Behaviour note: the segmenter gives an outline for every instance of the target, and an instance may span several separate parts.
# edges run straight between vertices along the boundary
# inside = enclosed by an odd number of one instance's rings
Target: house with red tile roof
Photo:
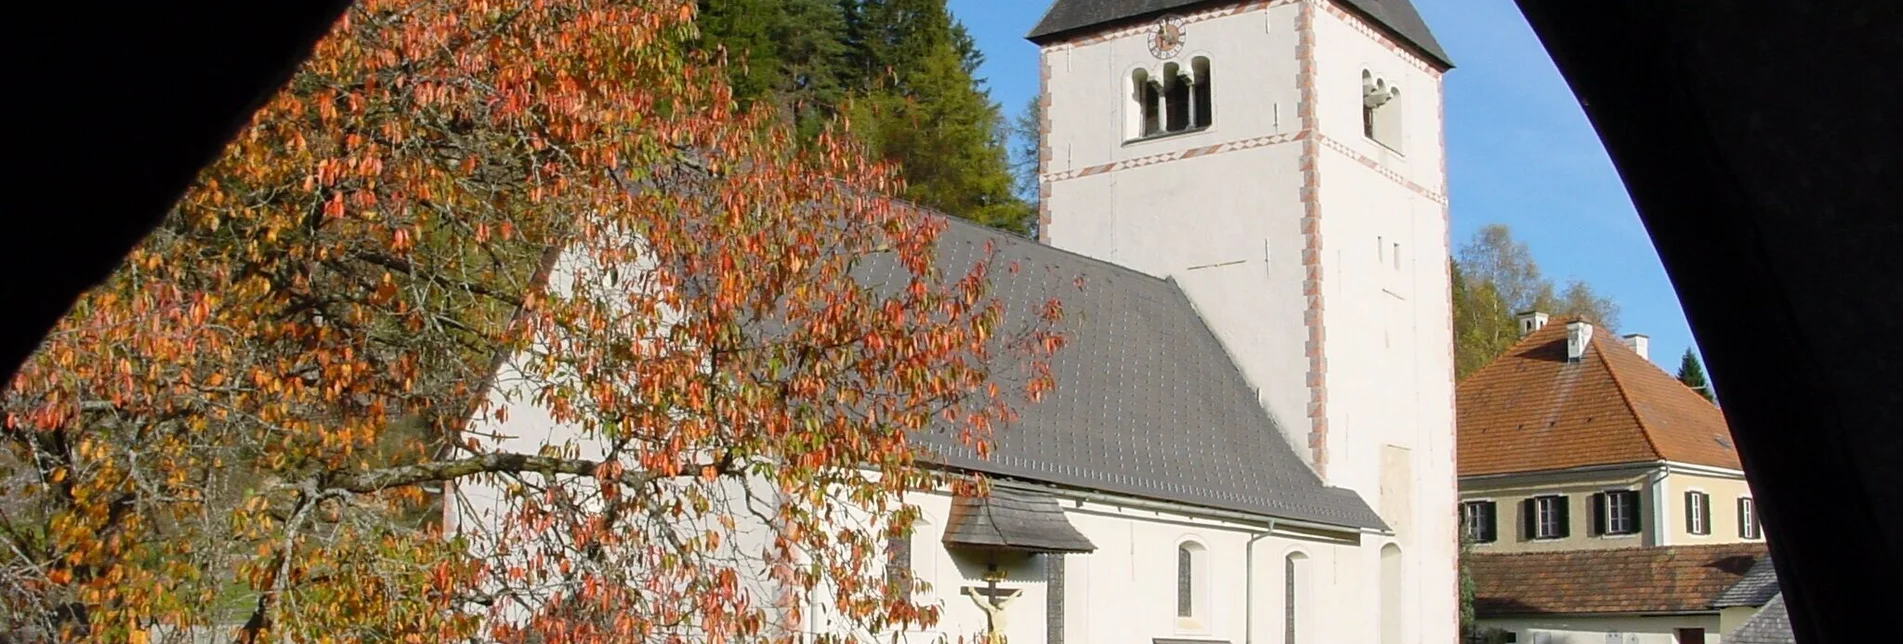
[[[1617,336],[1580,318],[1552,322],[1541,312],[1520,314],[1522,340],[1457,387],[1457,454],[1463,536],[1469,545],[1468,565],[1476,584],[1475,618],[1482,628],[1495,630],[1495,640],[1547,644],[1617,642],[1621,644],[1680,644],[1714,642],[1725,632],[1718,597],[1767,555],[1751,495],[1721,410],[1650,361],[1645,335]]]

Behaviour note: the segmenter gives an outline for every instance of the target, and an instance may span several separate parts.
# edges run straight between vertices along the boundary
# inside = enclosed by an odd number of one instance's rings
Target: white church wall
[[[1270,534],[1267,526],[1199,517],[1193,511],[1163,512],[1099,500],[1080,502],[1059,493],[1069,521],[1098,547],[1094,553],[1064,555],[1064,641],[1069,642],[1143,642],[1158,638],[1245,642],[1253,615],[1255,643],[1272,644],[1285,641],[1285,557],[1298,553],[1303,571],[1297,609],[1302,642],[1370,641],[1375,624],[1354,600],[1362,571],[1359,553],[1379,547],[1378,537],[1346,544],[1280,532]],[[941,622],[931,630],[905,634],[905,642],[950,641],[984,632],[986,615],[961,590],[964,586],[984,586],[982,558],[972,554],[950,552],[941,545],[950,498],[941,493],[918,493],[907,500],[920,506],[926,516],[911,540],[914,572],[934,587],[919,599],[943,607]],[[1003,567],[1009,577],[998,586],[1021,589],[1020,597],[1008,606],[1008,636],[1012,642],[1046,642],[1046,556],[1011,557]],[[1177,546],[1187,542],[1201,547],[1195,618],[1179,620],[1176,608]],[[1250,570],[1254,578],[1253,605],[1250,596]]]
[[[1447,273],[1448,245],[1439,73],[1352,13],[1319,1],[1313,14],[1321,233],[1324,271],[1328,482],[1358,491],[1396,529],[1405,589],[1401,594],[1407,624],[1401,642],[1453,642],[1456,632],[1457,492],[1454,467],[1452,337]],[[1401,131],[1396,149],[1365,136],[1362,118],[1362,76],[1364,69],[1401,90]],[[1362,588],[1363,600],[1376,604],[1382,595],[1374,585]],[[1369,570],[1379,569],[1378,553],[1362,553]]]

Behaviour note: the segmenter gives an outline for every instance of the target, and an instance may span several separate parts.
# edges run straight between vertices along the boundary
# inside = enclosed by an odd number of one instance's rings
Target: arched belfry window
[[[1131,81],[1132,98],[1135,104],[1135,127],[1131,138],[1139,138],[1153,136],[1162,132],[1162,88],[1159,81],[1151,77],[1148,70],[1139,69],[1132,72]]]
[[[1186,69],[1175,63],[1169,63],[1164,66],[1163,74],[1164,78],[1163,84],[1165,101],[1165,110],[1166,131],[1171,132],[1178,132],[1188,129],[1190,122],[1192,93],[1189,88],[1193,83],[1193,78]]]
[[[1192,128],[1206,128],[1212,124],[1213,108],[1210,71],[1210,60],[1206,57],[1196,57],[1191,60],[1192,84],[1190,101],[1192,106]]]
[[[1196,56],[1186,65],[1175,62],[1166,63],[1155,75],[1148,69],[1132,70],[1130,78],[1130,98],[1132,102],[1127,137],[1137,139],[1209,128],[1213,121],[1213,91],[1210,59],[1203,56]]]
[[[1403,105],[1401,89],[1369,70],[1362,71],[1362,114],[1364,136],[1398,152],[1402,146]]]

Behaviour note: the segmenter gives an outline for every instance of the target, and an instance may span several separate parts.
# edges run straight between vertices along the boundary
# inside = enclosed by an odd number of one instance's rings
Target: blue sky
[[[1516,237],[1529,245],[1545,273],[1560,284],[1577,277],[1621,304],[1621,332],[1649,334],[1653,360],[1675,373],[1680,354],[1694,342],[1673,289],[1613,167],[1573,95],[1513,3],[1506,0],[1414,0],[1430,27],[1458,66],[1445,79],[1453,235],[1457,246],[1482,225],[1495,222],[1510,225]],[[981,70],[995,100],[1013,115],[1037,92],[1036,48],[1023,39],[1049,3],[1044,0],[950,0],[951,12],[969,28],[987,58]]]

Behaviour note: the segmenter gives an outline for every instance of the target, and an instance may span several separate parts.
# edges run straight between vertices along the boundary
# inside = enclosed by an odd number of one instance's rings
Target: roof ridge
[[[1615,390],[1619,393],[1622,404],[1634,419],[1640,434],[1654,457],[1659,460],[1667,460],[1659,446],[1657,441],[1652,435],[1652,429],[1646,415],[1640,412],[1637,406],[1633,404],[1631,395],[1622,379],[1613,365],[1603,346],[1593,348],[1599,356],[1602,367],[1611,379]],[[1592,335],[1598,335],[1605,329],[1595,328]],[[1611,336],[1611,332],[1606,331],[1604,335]],[[1589,343],[1589,346],[1602,343]]]
[[[1265,438],[1271,450],[1279,449],[1276,442],[1281,442],[1292,452],[1296,452],[1295,446],[1287,445],[1288,439],[1283,433],[1280,420],[1262,401],[1260,389],[1253,384],[1241,369],[1235,356],[1210,325],[1209,321],[1194,299],[1190,298],[1178,282],[1172,277],[1163,280],[1171,290],[1191,311],[1202,334],[1220,350],[1234,382],[1240,383],[1261,413],[1266,425],[1263,429],[1271,436]],[[1300,453],[1294,453],[1296,460],[1303,466],[1303,470],[1325,488],[1332,488],[1306,459],[1302,458]]]
[[[958,225],[976,229],[987,234],[997,235],[1011,240],[1021,242],[1079,259],[1135,277],[1163,283],[1172,283],[1169,278],[1157,276],[1107,260],[1079,253],[1051,245],[1011,231],[997,228],[953,215],[911,202],[902,202],[925,214],[945,219],[952,225]]]

